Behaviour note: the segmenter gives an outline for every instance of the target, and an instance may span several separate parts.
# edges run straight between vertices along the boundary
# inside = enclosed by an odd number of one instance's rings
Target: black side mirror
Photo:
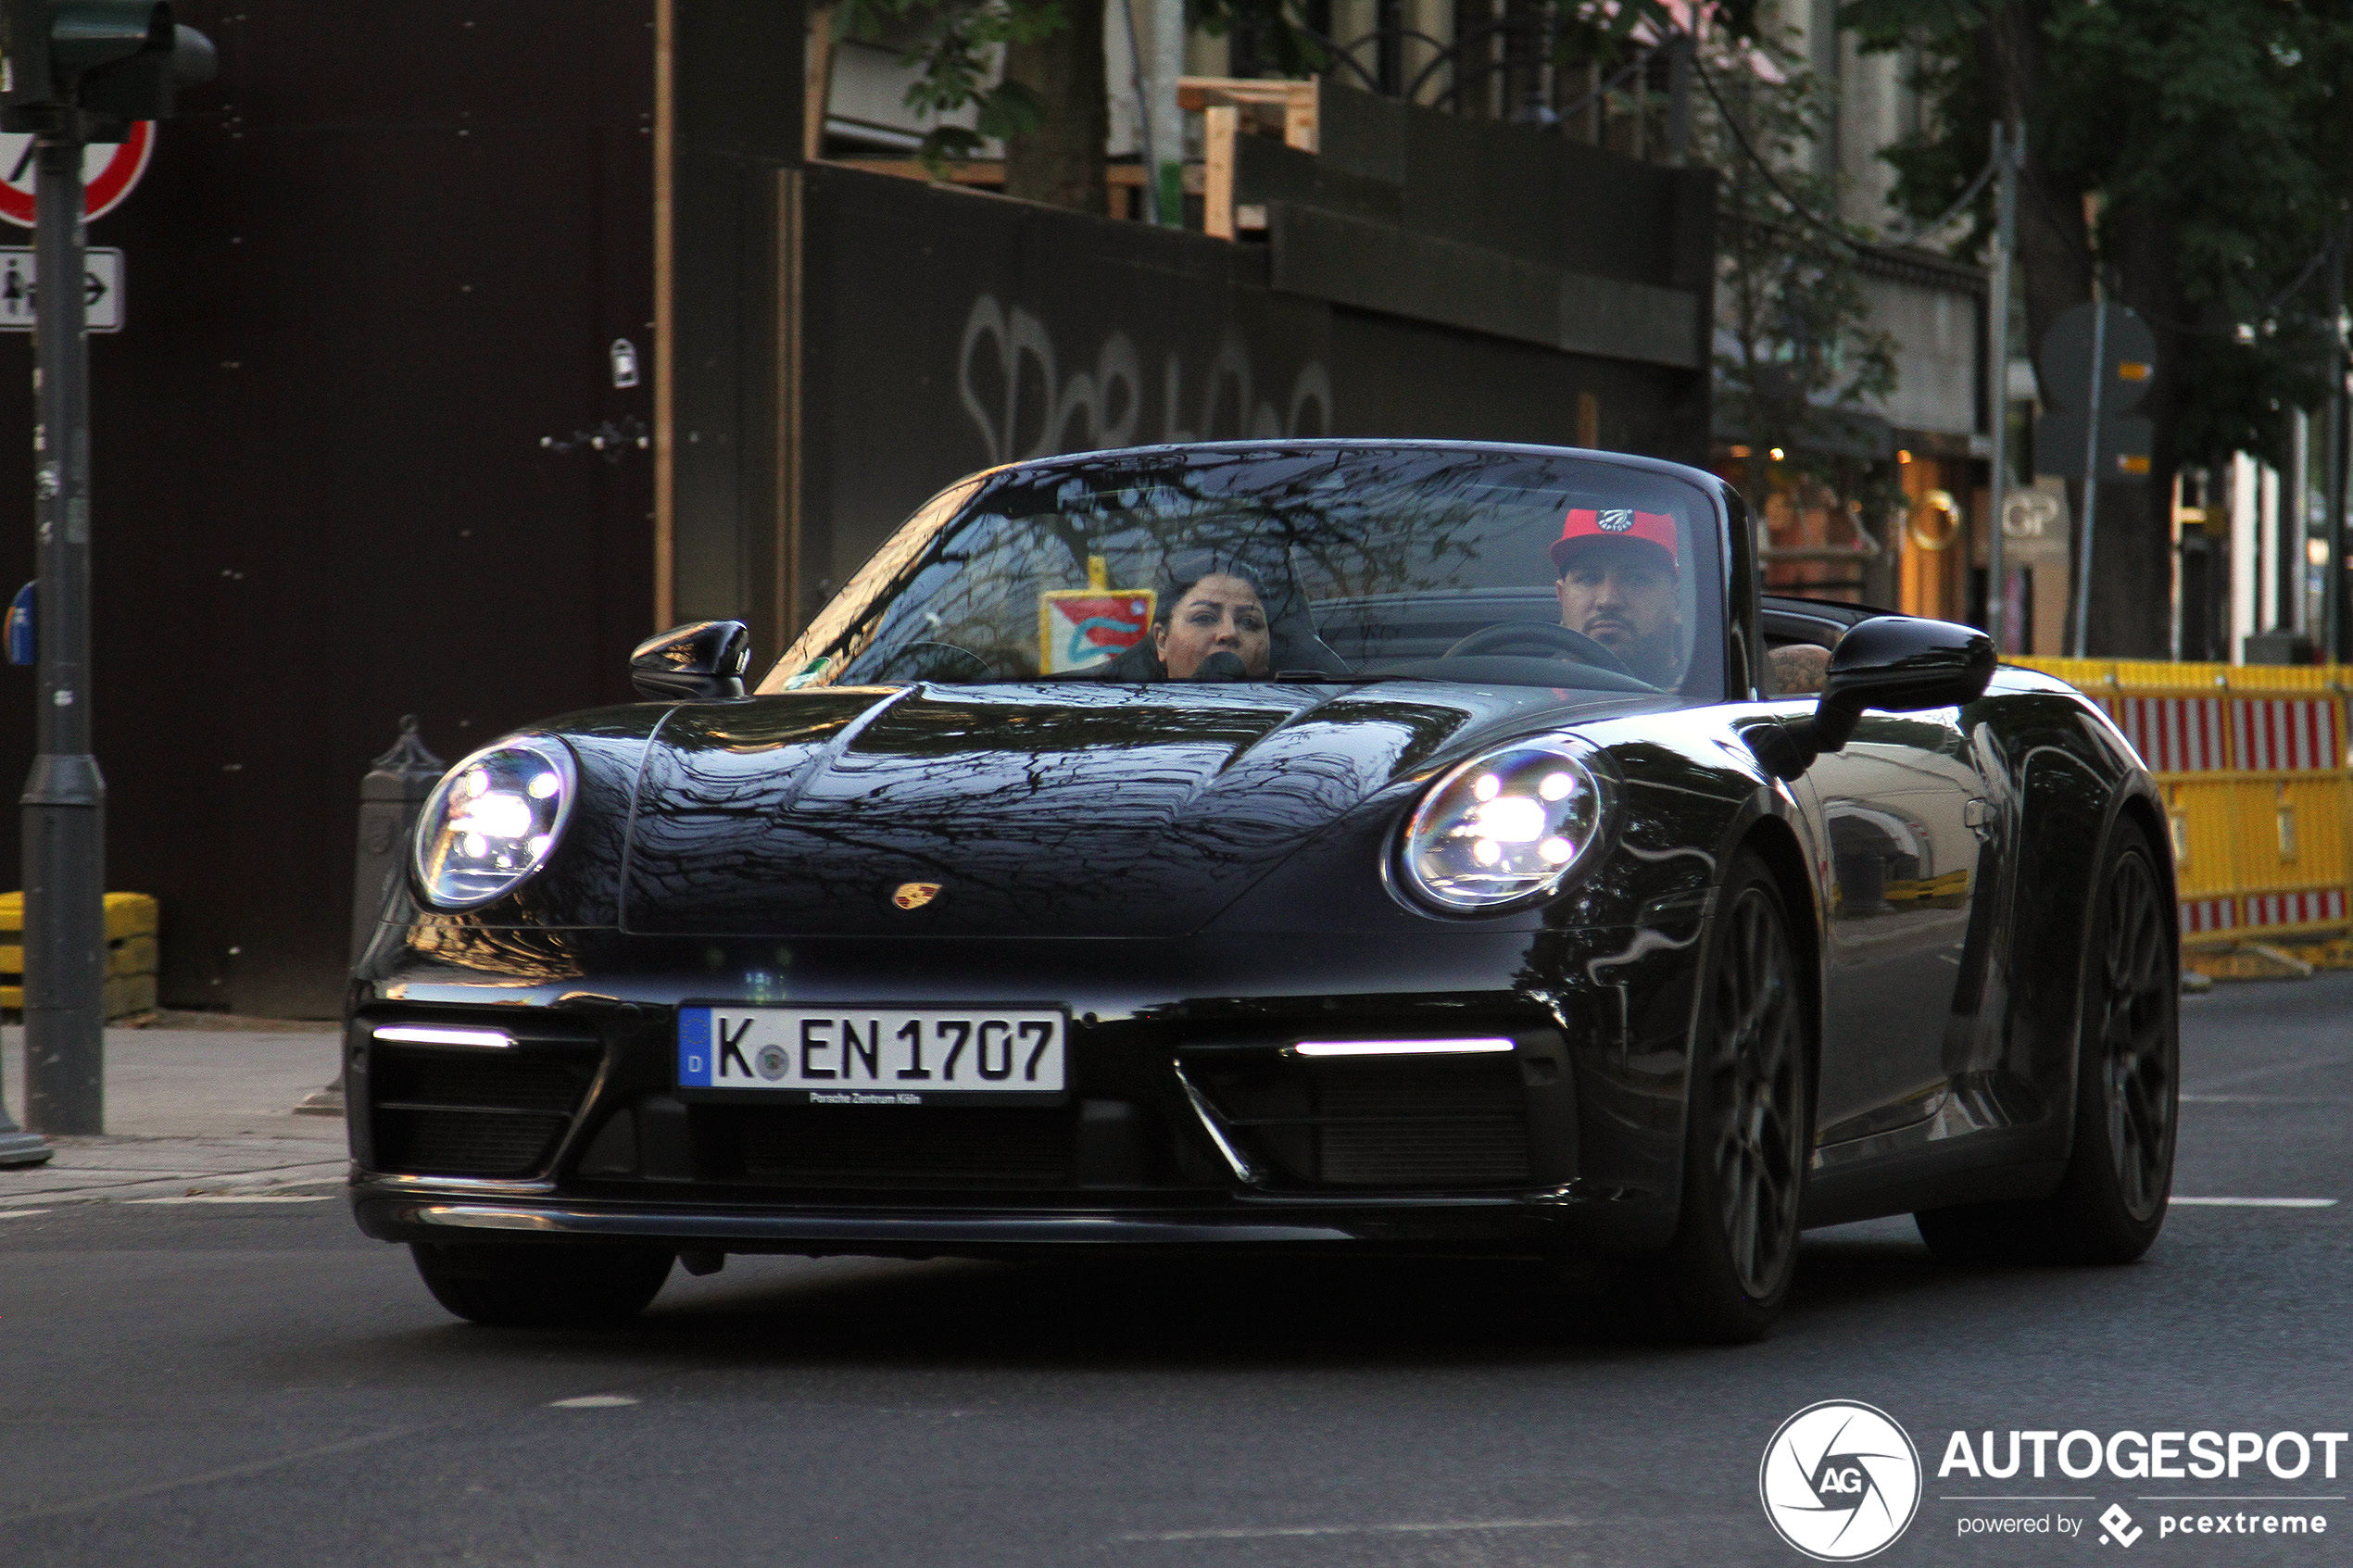
[[[1991,638],[1972,627],[1920,618],[1880,615],[1850,627],[1831,652],[1824,689],[1814,714],[1800,723],[1750,731],[1751,745],[1770,771],[1785,780],[1797,778],[1820,754],[1841,750],[1867,709],[1903,712],[1965,704],[1982,696],[1997,666]]]
[[[630,662],[631,683],[641,696],[659,700],[711,700],[739,698],[745,695],[743,677],[749,656],[749,628],[738,621],[695,622],[666,631],[644,641],[633,650]]]

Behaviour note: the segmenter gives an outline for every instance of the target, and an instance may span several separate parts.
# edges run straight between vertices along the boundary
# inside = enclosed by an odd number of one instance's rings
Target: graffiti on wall
[[[1249,346],[1239,331],[1228,327],[1204,367],[1197,362],[1189,380],[1183,355],[1172,349],[1163,360],[1156,388],[1148,388],[1143,356],[1127,333],[1114,329],[1104,336],[1092,358],[1065,364],[1048,324],[1019,306],[1008,310],[991,295],[982,294],[968,313],[958,352],[957,383],[960,399],[979,435],[988,465],[1059,454],[1155,442],[1319,435],[1333,429],[1331,377],[1321,360],[1311,359],[1292,377],[1287,392],[1264,397]]]

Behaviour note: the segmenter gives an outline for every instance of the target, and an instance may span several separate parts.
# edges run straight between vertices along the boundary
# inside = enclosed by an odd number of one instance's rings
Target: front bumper
[[[1341,1249],[1389,1253],[1547,1256],[1594,1239],[1594,1226],[1579,1223],[1589,1205],[1566,1193],[1511,1198],[1390,1200],[1361,1205],[1234,1203],[1196,1209],[956,1211],[600,1203],[399,1191],[363,1182],[354,1189],[355,1215],[367,1235],[393,1242],[526,1241],[653,1244],[680,1250],[807,1255],[1031,1257],[1086,1251],[1182,1252],[1240,1249],[1255,1253],[1319,1254]]]
[[[447,964],[361,976],[346,1054],[357,1217],[367,1234],[393,1241],[643,1242],[687,1250],[994,1256],[1089,1248],[1436,1251],[1521,1255],[1653,1248],[1671,1235],[1677,1196],[1688,990],[1681,952],[1642,947],[1626,931],[1453,932],[1394,947],[1356,937],[1262,936],[1241,944],[974,941],[795,943],[791,999],[875,1006],[997,997],[1053,997],[1070,1009],[1070,1094],[1061,1107],[1015,1110],[786,1107],[700,1100],[675,1084],[675,1008],[724,997],[735,977],[776,959],[774,942],[741,963],[720,947],[619,937],[574,949],[587,972],[546,988],[456,984]],[[1375,1036],[1502,1035],[1515,1041],[1511,1055],[1323,1064],[1290,1056],[1289,1042],[1353,1033]],[[517,1041],[510,1053],[384,1045],[372,1033],[389,1023],[494,1024]]]

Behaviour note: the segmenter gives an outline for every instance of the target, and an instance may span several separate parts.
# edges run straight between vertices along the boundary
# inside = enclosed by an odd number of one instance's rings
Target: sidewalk
[[[293,1114],[292,1107],[335,1077],[340,1036],[334,1034],[109,1029],[107,1033],[106,1135],[49,1139],[57,1151],[46,1165],[0,1168],[0,1213],[71,1202],[120,1201],[296,1189],[323,1191],[345,1179],[346,1165],[344,1123],[339,1117]],[[8,1113],[23,1123],[22,1029],[0,1028],[0,1067]]]

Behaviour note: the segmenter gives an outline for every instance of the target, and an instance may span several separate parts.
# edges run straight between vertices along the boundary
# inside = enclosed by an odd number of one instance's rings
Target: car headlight
[[[568,747],[553,738],[530,737],[503,741],[465,758],[444,776],[422,809],[414,842],[414,863],[419,884],[429,903],[443,909],[467,909],[488,902],[513,889],[544,864],[561,833],[578,788],[575,766]]]
[[[1600,835],[1605,812],[1601,777],[1566,740],[1529,740],[1500,747],[1453,768],[1428,790],[1405,828],[1399,857],[1405,880],[1419,896],[1445,909],[1484,911],[1541,897],[1555,889]]]

